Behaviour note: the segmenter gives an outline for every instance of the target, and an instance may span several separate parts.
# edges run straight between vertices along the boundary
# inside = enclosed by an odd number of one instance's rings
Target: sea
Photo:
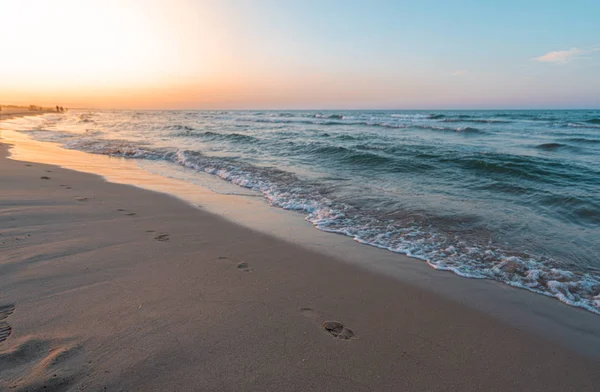
[[[361,243],[414,257],[439,270],[449,271],[467,278],[490,279],[556,298],[565,303],[600,314],[600,110],[470,111],[354,111],[130,111],[72,110],[62,114],[55,113],[2,121],[0,126],[24,133],[40,141],[57,143],[64,148],[131,159],[141,163],[160,160],[167,176],[170,167],[186,168],[192,176],[210,174],[239,187],[241,193],[249,188],[266,199],[272,207],[295,211],[320,230],[348,236]]]

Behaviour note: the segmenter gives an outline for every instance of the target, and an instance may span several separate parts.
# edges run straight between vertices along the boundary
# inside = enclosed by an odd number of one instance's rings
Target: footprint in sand
[[[336,321],[325,321],[322,325],[324,329],[328,332],[333,336],[343,340],[347,340],[349,339],[356,338],[354,332],[350,329],[345,327],[343,323]]]
[[[7,386],[6,390],[35,391],[59,391],[70,390],[79,373],[75,370],[81,363],[80,354],[82,353],[81,346],[68,341],[54,340],[46,340],[34,337],[26,337],[14,342],[13,347],[5,351],[0,351],[0,369],[6,372],[0,383],[0,388]]]
[[[342,340],[359,339],[352,330],[348,328],[342,323],[338,321],[324,321],[321,325],[323,329],[333,336]],[[301,308],[300,312],[306,317],[316,321],[322,319],[322,317],[320,313],[310,308]]]
[[[321,317],[320,316],[319,312],[316,311],[311,308],[306,307],[300,308],[300,311],[305,317],[310,318],[314,320],[316,320]]]
[[[7,317],[13,313],[15,306],[11,304],[7,305],[0,305],[0,342],[5,341],[12,332],[12,328],[8,323],[4,321]]]
[[[157,241],[161,242],[165,242],[170,240],[169,234],[160,234],[156,236],[153,238]]]
[[[249,265],[247,262],[239,262],[236,267],[238,270],[246,272],[252,272],[253,270]],[[235,260],[231,260],[229,257],[225,256],[219,256],[218,255],[217,260],[229,260],[233,261]]]
[[[91,198],[85,197],[80,197],[75,199],[78,201],[83,202],[87,202],[91,200]]]
[[[53,171],[51,170],[46,170],[47,173],[51,173]]]
[[[50,180],[50,177],[45,176],[41,176],[43,177],[40,177],[40,179],[46,180]]]
[[[32,166],[31,164],[25,164],[25,166],[29,167],[33,167]]]
[[[250,272],[254,270],[248,266],[250,265],[246,262],[241,262],[237,264],[237,269],[246,272]]]
[[[136,216],[138,215],[134,212],[130,212],[124,215],[131,216]],[[117,209],[118,212],[126,212],[126,210],[121,208]]]

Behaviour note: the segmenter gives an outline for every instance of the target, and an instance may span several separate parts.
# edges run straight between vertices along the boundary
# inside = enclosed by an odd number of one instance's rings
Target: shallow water
[[[358,241],[423,259],[435,268],[450,270],[462,276],[493,279],[555,297],[562,301],[600,314],[600,111],[578,111],[290,111],[77,111],[3,121],[2,126],[29,134],[36,139],[58,143],[68,148],[135,159],[167,162],[157,167],[166,175],[178,165],[218,176],[232,183],[262,193],[272,205],[300,212],[319,229],[351,236]]]

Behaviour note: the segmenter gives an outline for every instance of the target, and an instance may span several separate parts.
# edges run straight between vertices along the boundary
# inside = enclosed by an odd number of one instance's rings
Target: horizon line
[[[304,108],[300,109],[282,108],[213,108],[209,109],[205,108],[190,108],[170,109],[166,108],[162,109],[122,108],[106,108],[84,107],[69,107],[68,110],[126,110],[149,111],[291,111],[342,111],[538,111],[542,110],[555,111],[559,110],[566,111],[579,111],[583,110],[600,111],[600,107],[594,108],[499,108],[477,109],[461,109],[457,108],[451,109],[391,109],[359,108],[355,109],[343,108],[323,109],[325,108]]]

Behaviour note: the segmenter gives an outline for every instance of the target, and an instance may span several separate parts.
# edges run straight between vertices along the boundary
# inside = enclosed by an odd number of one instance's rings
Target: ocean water
[[[2,121],[1,126],[26,133],[38,140],[56,142],[66,148],[133,159],[159,161],[214,175],[237,186],[260,192],[272,206],[296,211],[320,230],[348,235],[359,242],[422,259],[435,269],[448,270],[465,277],[491,279],[556,298],[564,302],[600,314],[600,110],[573,111],[78,111]]]

